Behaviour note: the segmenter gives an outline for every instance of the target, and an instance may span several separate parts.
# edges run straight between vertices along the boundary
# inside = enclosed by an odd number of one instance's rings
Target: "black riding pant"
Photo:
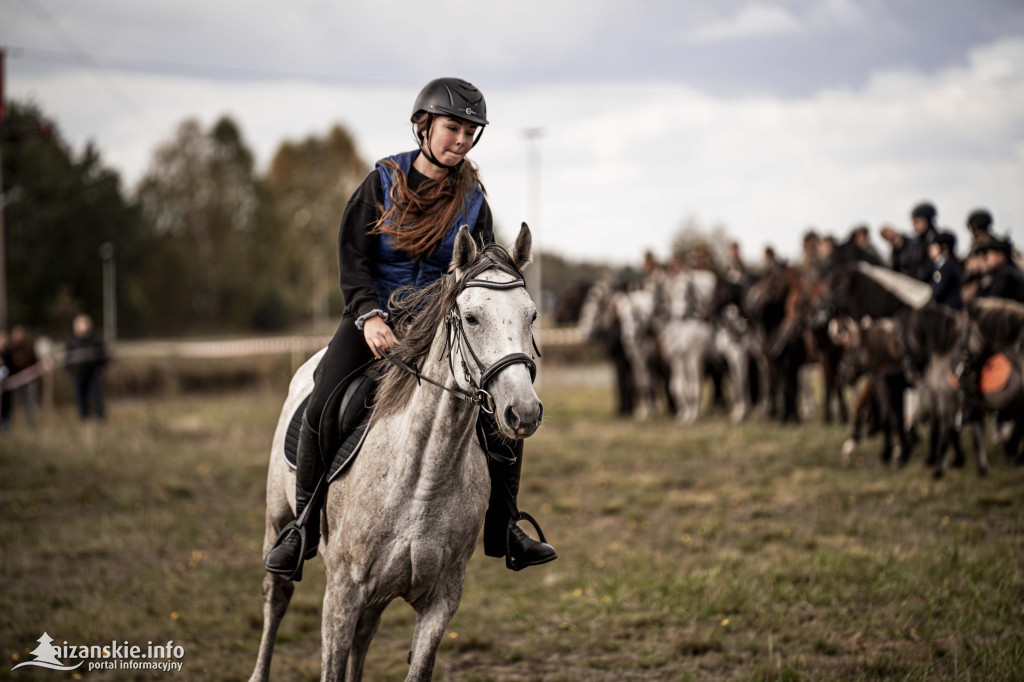
[[[318,366],[314,375],[314,386],[306,410],[306,419],[313,428],[318,429],[327,401],[335,387],[359,367],[373,359],[373,355],[366,342],[362,331],[355,326],[355,318],[347,313],[342,318],[337,330]]]

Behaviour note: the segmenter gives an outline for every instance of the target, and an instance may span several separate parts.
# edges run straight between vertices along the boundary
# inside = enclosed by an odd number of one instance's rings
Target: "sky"
[[[797,257],[802,233],[809,227],[844,238],[854,225],[865,221],[884,254],[877,230],[885,222],[909,232],[909,210],[922,199],[938,206],[940,224],[968,240],[964,222],[972,208],[987,207],[995,216],[995,229],[1024,244],[1024,4],[1017,0],[618,1],[520,0],[514,3],[453,0],[413,3],[406,0],[264,2],[5,0],[0,5],[0,46],[7,50],[6,97],[39,104],[78,150],[91,141],[131,189],[145,173],[154,152],[188,116],[209,125],[225,114],[235,119],[263,169],[281,142],[324,133],[337,122],[349,128],[367,162],[414,147],[408,119],[417,92],[429,80],[442,75],[464,77],[484,91],[491,125],[471,157],[480,168],[500,234],[511,240],[521,220],[529,221],[538,247],[573,259],[637,265],[646,249],[667,257],[673,237],[685,222],[724,227],[754,263],[768,244],[785,256]],[[530,148],[539,155],[539,201],[531,201]],[[541,129],[532,142],[524,132]]]

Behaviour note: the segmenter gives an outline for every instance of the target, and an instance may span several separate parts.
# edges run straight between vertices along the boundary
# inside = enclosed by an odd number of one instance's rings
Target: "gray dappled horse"
[[[322,616],[322,680],[360,680],[367,650],[386,605],[400,596],[417,611],[407,680],[430,680],[442,635],[460,603],[468,564],[484,521],[490,487],[486,456],[475,433],[479,407],[466,399],[481,396],[475,385],[487,390],[501,432],[510,439],[532,436],[542,420],[542,406],[533,388],[532,324],[537,312],[521,281],[521,269],[530,261],[530,232],[524,224],[511,254],[492,244],[480,252],[465,227],[457,235],[451,273],[426,289],[415,299],[425,306],[400,333],[408,364],[417,365],[424,381],[391,366],[379,386],[376,407],[361,450],[349,469],[330,485],[323,513],[321,546],[327,577]],[[303,365],[293,377],[275,434],[268,476],[266,526],[263,555],[270,550],[282,528],[295,518],[295,479],[282,454],[289,419],[312,387],[319,354]],[[267,681],[275,637],[293,591],[293,583],[268,572],[263,583],[264,628],[256,666],[250,681]]]
[[[700,416],[701,394],[706,363],[713,358],[725,360],[732,389],[731,419],[738,422],[745,417],[750,407],[750,394],[748,386],[748,371],[751,353],[747,344],[753,337],[746,332],[748,324],[735,306],[727,306],[711,320],[708,315],[718,282],[718,276],[714,271],[695,269],[664,276],[657,281],[656,295],[659,312],[658,338],[661,349],[671,370],[670,384],[678,409],[677,418],[684,423],[692,423]]]

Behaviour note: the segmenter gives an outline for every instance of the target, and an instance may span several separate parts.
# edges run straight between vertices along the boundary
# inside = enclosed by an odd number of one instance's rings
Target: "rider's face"
[[[477,130],[477,125],[468,121],[446,116],[436,116],[433,121],[429,137],[430,151],[438,161],[447,166],[454,166],[464,159],[466,155],[473,145],[474,136]]]

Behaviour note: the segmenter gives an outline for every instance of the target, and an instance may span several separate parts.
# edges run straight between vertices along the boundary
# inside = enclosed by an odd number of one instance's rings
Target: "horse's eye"
[[[478,320],[475,315],[471,314],[466,314],[464,318],[465,322],[469,325],[474,326],[478,324]]]
[[[531,319],[531,324],[536,321],[538,316],[537,313],[538,312],[534,312]]]

